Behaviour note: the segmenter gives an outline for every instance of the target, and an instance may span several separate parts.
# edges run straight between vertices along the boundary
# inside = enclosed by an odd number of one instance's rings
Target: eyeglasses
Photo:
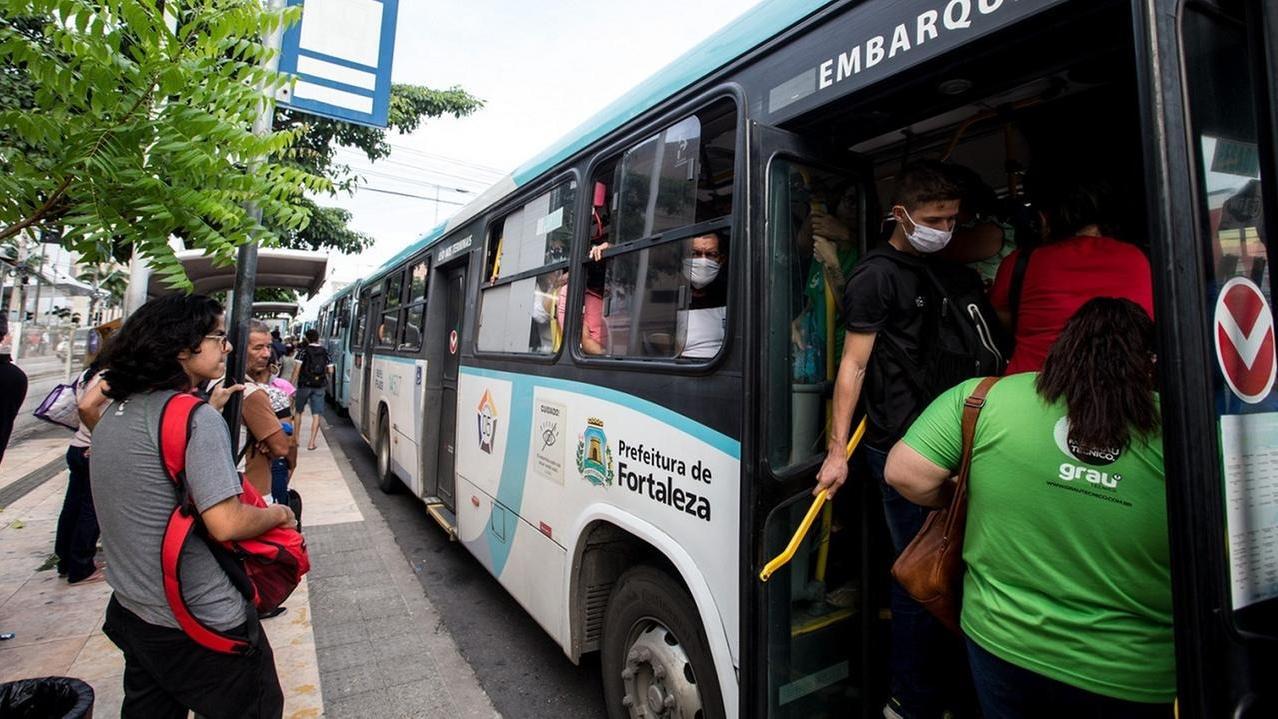
[[[218,340],[220,349],[224,351],[228,349],[229,345],[228,336],[224,333],[219,334],[210,334],[205,336],[204,339],[213,339]]]
[[[721,253],[716,250],[702,250],[692,249],[690,251],[691,257],[695,258],[718,259],[721,257]]]

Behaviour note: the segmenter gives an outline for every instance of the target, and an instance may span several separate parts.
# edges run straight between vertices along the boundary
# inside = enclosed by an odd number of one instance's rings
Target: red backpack
[[[252,638],[237,637],[206,626],[191,612],[183,596],[179,563],[182,551],[192,534],[198,534],[236,587],[262,614],[274,610],[288,598],[310,567],[304,537],[296,529],[276,527],[253,539],[219,542],[208,535],[185,485],[186,452],[193,413],[203,401],[190,394],[176,394],[166,402],[161,415],[159,441],[162,462],[177,490],[178,502],[168,521],[162,543],[162,564],[165,595],[180,626],[191,639],[213,651],[229,654],[246,654],[253,649]],[[267,506],[255,488],[241,476],[242,490],[239,501],[258,507]]]

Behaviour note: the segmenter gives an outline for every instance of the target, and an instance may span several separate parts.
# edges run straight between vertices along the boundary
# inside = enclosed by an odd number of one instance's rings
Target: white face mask
[[[906,217],[914,227],[914,231],[905,233],[907,239],[913,248],[921,253],[926,254],[938,252],[947,246],[952,236],[952,232],[931,227],[915,222],[904,207],[901,207]]]
[[[715,280],[719,271],[719,265],[717,261],[706,258],[688,258],[683,261],[683,273],[694,288],[701,289]]]

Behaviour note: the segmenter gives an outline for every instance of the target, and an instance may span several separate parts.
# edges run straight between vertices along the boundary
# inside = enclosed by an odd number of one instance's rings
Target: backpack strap
[[[1022,298],[1024,281],[1030,258],[1034,250],[1034,246],[1020,248],[1014,267],[1009,290],[1010,331],[1014,339],[1016,333],[1018,321],[1020,304]]]
[[[179,393],[167,400],[162,411],[158,439],[162,463],[177,492],[177,505],[171,513],[163,536],[161,554],[164,594],[180,627],[192,640],[209,650],[225,654],[249,654],[255,650],[257,625],[252,617],[248,623],[249,634],[247,638],[234,636],[206,625],[192,612],[186,602],[182,589],[180,566],[181,554],[192,534],[199,533],[213,551],[213,543],[209,542],[197,509],[189,495],[185,482],[186,451],[194,412],[204,402],[191,394]],[[214,555],[225,570],[225,564],[214,550]],[[228,572],[242,594],[243,590],[234,579],[234,574]]]

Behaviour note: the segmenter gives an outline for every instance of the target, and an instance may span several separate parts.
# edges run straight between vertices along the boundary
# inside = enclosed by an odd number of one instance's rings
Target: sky
[[[321,204],[339,206],[354,214],[350,226],[375,238],[374,247],[356,257],[331,256],[329,286],[304,306],[303,318],[310,318],[335,284],[363,276],[458,209],[493,182],[557,140],[612,101],[754,5],[758,0],[539,0],[400,0],[392,81],[444,89],[457,85],[485,101],[486,106],[467,118],[430,120],[411,135],[388,134],[393,155],[370,165],[358,152],[342,151],[337,155],[366,178],[354,197],[318,198]],[[419,196],[405,197],[384,191]]]

